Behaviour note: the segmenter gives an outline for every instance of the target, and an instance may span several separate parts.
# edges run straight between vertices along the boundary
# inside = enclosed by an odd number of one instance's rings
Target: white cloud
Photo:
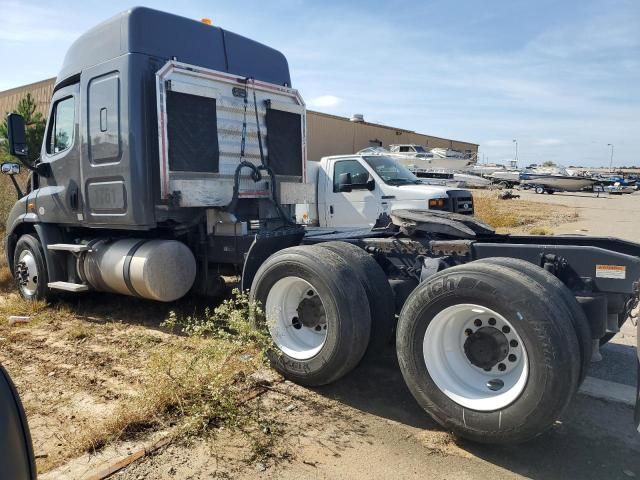
[[[490,140],[486,141],[484,145],[491,147],[504,147],[509,146],[513,144],[513,140],[504,140],[497,139],[493,140]]]
[[[543,138],[538,140],[535,144],[541,146],[550,146],[563,144],[564,142],[563,140],[555,138]]]
[[[342,103],[342,99],[338,97],[331,95],[322,95],[324,96],[319,96],[311,99],[307,101],[307,105],[311,107],[318,108],[328,108],[335,107]]]
[[[70,21],[59,8],[45,6],[29,5],[22,2],[8,1],[0,4],[3,15],[2,20],[2,29],[0,29],[0,41],[7,43],[35,43],[40,44],[44,42],[69,42],[77,38],[78,32],[70,25]]]

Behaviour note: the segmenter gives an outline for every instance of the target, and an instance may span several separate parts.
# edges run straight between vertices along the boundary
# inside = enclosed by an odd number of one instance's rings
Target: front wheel
[[[548,429],[563,412],[577,389],[580,370],[580,353],[575,331],[555,302],[547,302],[544,287],[527,275],[502,266],[471,263],[446,269],[419,285],[407,300],[399,318],[397,336],[397,348],[399,364],[406,383],[419,404],[441,425],[461,436],[482,443],[510,444],[526,441]]]
[[[543,194],[545,193],[545,189],[543,187],[537,186],[539,187],[535,187],[535,193],[538,194]]]
[[[16,245],[13,264],[14,268],[14,277],[20,293],[22,297],[28,300],[46,300],[50,293],[48,286],[48,275],[42,247],[38,238],[29,234],[25,234],[20,237]]]

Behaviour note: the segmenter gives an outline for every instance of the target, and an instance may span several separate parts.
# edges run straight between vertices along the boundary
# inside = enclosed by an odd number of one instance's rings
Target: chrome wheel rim
[[[30,250],[25,250],[20,253],[18,261],[15,267],[15,277],[18,283],[20,289],[25,296],[33,296],[37,291],[39,276],[36,259]]]

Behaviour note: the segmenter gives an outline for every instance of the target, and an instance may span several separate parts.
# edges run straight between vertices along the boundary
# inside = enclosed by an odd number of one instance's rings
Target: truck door
[[[326,204],[326,210],[327,226],[372,226],[378,217],[380,208],[379,189],[376,185],[373,175],[358,159],[345,159],[332,161],[332,185],[327,187]]]
[[[42,151],[41,162],[49,165],[50,171],[48,175],[39,177],[39,188],[36,194],[36,210],[40,221],[50,223],[75,224],[82,220],[81,205],[82,201],[80,187],[80,154],[81,146],[79,127],[79,84],[74,84],[62,88],[56,91],[53,96]]]

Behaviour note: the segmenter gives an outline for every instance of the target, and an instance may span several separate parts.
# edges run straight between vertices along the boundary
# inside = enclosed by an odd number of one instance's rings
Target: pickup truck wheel
[[[377,355],[379,351],[389,344],[393,335],[393,330],[395,323],[395,313],[394,294],[383,270],[373,258],[359,247],[346,242],[335,241],[318,244],[320,248],[327,249],[335,253],[352,266],[365,290],[367,296],[371,318],[371,331],[369,344],[366,355]]]
[[[407,300],[400,316],[396,338],[399,364],[406,383],[419,404],[441,425],[461,436],[482,443],[512,444],[528,440],[547,430],[563,412],[577,389],[580,361],[578,344],[574,330],[562,311],[545,297],[545,290],[529,276],[499,265],[491,266],[475,262],[443,270],[420,284]]]
[[[19,238],[14,251],[14,277],[20,293],[22,297],[28,300],[45,300],[49,295],[48,280],[48,276],[42,248],[41,244],[38,238],[29,234],[25,234]]]
[[[542,187],[535,187],[535,193],[539,194],[543,194],[545,193],[545,189]]]
[[[269,353],[273,366],[286,377],[302,385],[315,386],[331,383],[352,370],[364,355],[369,339],[371,323],[366,293],[352,267],[338,255],[330,250],[307,246],[286,248],[268,258],[257,271],[252,284],[250,297],[262,305],[267,328],[278,351]]]
[[[560,297],[559,301],[569,310],[564,313],[570,319],[578,340],[581,358],[581,366],[579,378],[579,385],[583,382],[591,362],[592,351],[593,345],[589,323],[582,308],[566,285],[554,275],[544,269],[524,260],[505,257],[493,257],[479,260],[476,262],[491,265],[499,265],[525,273],[545,288],[547,297]]]

